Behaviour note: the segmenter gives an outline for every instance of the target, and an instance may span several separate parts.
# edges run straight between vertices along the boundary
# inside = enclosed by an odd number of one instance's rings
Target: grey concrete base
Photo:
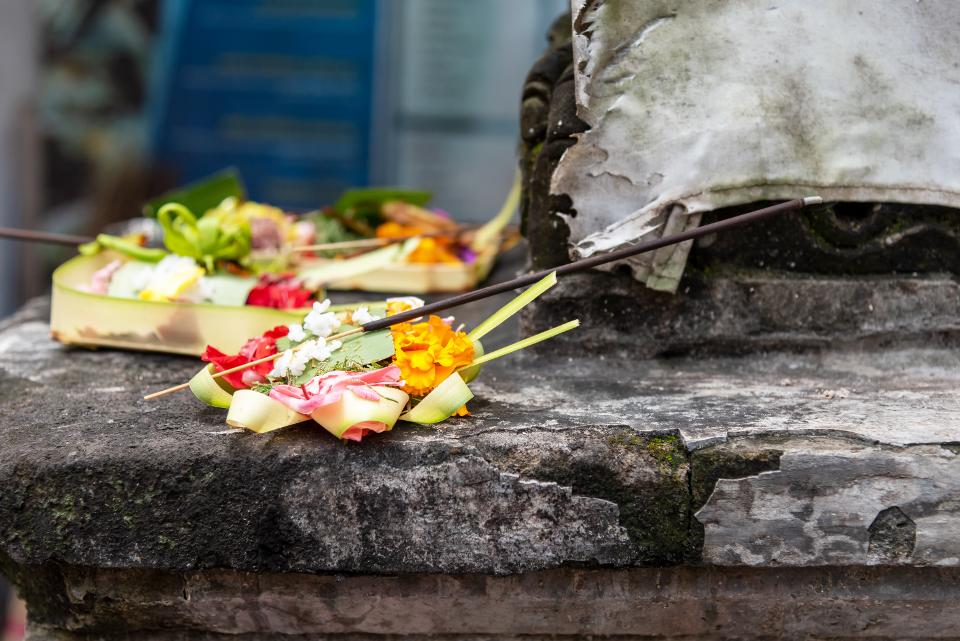
[[[554,349],[574,354],[587,350],[627,352],[636,357],[690,354],[742,353],[770,349],[805,349],[857,344],[870,347],[911,342],[925,343],[948,341],[956,345],[960,332],[960,283],[950,275],[861,277],[799,276],[759,271],[730,274],[687,275],[677,295],[653,291],[623,274],[586,273],[564,277],[559,284],[530,307],[524,318],[527,332],[541,331],[574,317],[582,318],[583,331],[562,336],[553,343]]]
[[[134,639],[145,641],[380,639],[498,640],[588,638],[700,640],[733,639],[756,641],[774,639],[960,639],[960,570],[885,568],[747,569],[690,567],[617,571],[564,569],[506,577],[425,575],[405,576],[335,576],[280,574],[248,574],[223,571],[177,574],[123,570],[87,570],[63,567],[62,578],[70,613],[54,625],[31,624],[30,641],[80,641]]]

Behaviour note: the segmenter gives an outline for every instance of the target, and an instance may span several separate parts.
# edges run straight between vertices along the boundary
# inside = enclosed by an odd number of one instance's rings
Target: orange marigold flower
[[[408,238],[425,234],[426,230],[416,226],[406,226],[392,221],[388,221],[378,226],[375,231],[377,237],[382,238]]]
[[[391,328],[395,347],[394,363],[400,367],[405,386],[401,389],[413,396],[422,398],[459,368],[471,363],[474,356],[473,344],[464,332],[454,332],[450,326],[439,317],[431,315],[427,322],[411,323],[398,323]]]
[[[431,264],[440,263],[457,264],[461,262],[457,256],[451,239],[435,238],[423,238],[419,242],[415,250],[407,256],[406,260],[410,263],[424,263]]]
[[[462,261],[458,257],[454,238],[445,238],[429,237],[421,239],[417,246],[406,258],[407,262],[433,264],[440,263],[457,264]],[[427,230],[420,227],[402,225],[396,222],[388,221],[378,226],[376,230],[377,237],[384,238],[407,238],[428,234]]]
[[[387,316],[392,316],[409,310],[424,304],[424,301],[415,297],[398,297],[400,298],[388,299],[387,302],[387,309],[386,307]]]

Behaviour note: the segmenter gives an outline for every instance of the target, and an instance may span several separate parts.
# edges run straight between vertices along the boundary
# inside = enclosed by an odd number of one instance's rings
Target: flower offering
[[[228,408],[227,423],[259,433],[267,432],[311,419],[341,440],[361,441],[366,436],[391,430],[399,420],[433,425],[453,416],[468,415],[466,404],[474,397],[467,384],[477,376],[482,364],[579,326],[575,320],[485,355],[480,339],[556,282],[552,273],[468,333],[455,326],[455,318],[430,315],[410,320],[408,312],[424,305],[422,300],[411,297],[390,299],[379,305],[361,305],[349,310],[331,311],[329,301],[316,302],[301,323],[277,327],[248,342],[237,355],[225,355],[209,346],[203,358],[212,364],[198,372],[189,385],[196,396],[207,404]],[[362,331],[360,325],[404,312],[406,318],[382,330]],[[213,378],[219,372],[226,372],[222,377]]]

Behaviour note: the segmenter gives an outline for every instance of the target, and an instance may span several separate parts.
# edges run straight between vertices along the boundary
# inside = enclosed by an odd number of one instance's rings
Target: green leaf
[[[293,384],[300,385],[305,383],[317,375],[338,369],[358,369],[391,358],[394,354],[394,344],[392,334],[389,328],[377,331],[361,333],[345,338],[342,347],[336,351],[325,361],[314,363],[307,367],[303,373],[294,379]]]
[[[308,420],[310,416],[302,415],[288,408],[283,404],[259,392],[248,390],[239,390],[234,394],[230,404],[226,421],[232,427],[242,428],[259,433],[264,433]]]
[[[374,209],[378,211],[382,204],[389,201],[400,201],[419,206],[425,206],[432,197],[432,192],[395,188],[372,187],[346,190],[332,206],[334,210],[341,214],[347,214],[353,211]]]
[[[209,300],[212,304],[230,306],[241,306],[245,305],[250,292],[257,284],[257,278],[236,276],[227,274],[219,275],[205,276],[204,281],[209,288],[210,292]]]
[[[241,216],[235,214],[216,212],[199,219],[188,208],[177,202],[171,202],[162,206],[158,212],[157,219],[164,231],[164,242],[169,250],[179,255],[190,257],[203,262],[208,272],[213,272],[215,260],[237,260],[242,258],[249,252],[251,245],[251,231],[248,222]]]
[[[145,204],[142,211],[145,217],[156,217],[159,210],[163,205],[172,202],[177,202],[201,216],[207,211],[217,207],[227,198],[232,197],[242,200],[246,200],[246,194],[244,186],[237,170],[233,168],[228,168],[201,180],[178,189],[167,192]]]
[[[363,236],[349,229],[337,218],[321,213],[307,215],[305,218],[314,223],[315,233],[314,242],[319,243],[327,243],[357,240],[363,238]]]
[[[466,370],[520,350],[553,337],[570,330],[577,328],[580,324],[580,320],[573,320],[568,322],[524,339],[474,359],[471,364],[460,369]]]
[[[337,402],[318,408],[311,413],[311,417],[334,436],[342,439],[349,428],[359,423],[374,422],[384,423],[387,431],[392,429],[410,398],[405,392],[395,388],[384,386],[370,388],[381,398],[376,402],[361,398],[352,393],[344,393]]]
[[[399,260],[407,243],[390,245],[346,260],[330,261],[318,266],[303,269],[297,274],[307,288],[318,289],[325,284],[355,277],[387,266]]]
[[[371,332],[365,332],[348,337],[343,340],[343,346],[331,355],[332,360],[345,360],[362,365],[373,363],[392,357],[395,351],[392,333],[388,328]]]
[[[401,420],[422,424],[435,424],[447,419],[455,413],[461,407],[473,398],[473,394],[459,374],[455,372],[448,377],[426,396],[411,410],[400,416]]]
[[[478,325],[467,336],[472,340],[478,340],[493,330],[544,292],[555,285],[557,281],[556,271],[551,273],[524,291]]]
[[[459,372],[465,383],[470,383],[478,376],[482,368],[482,365],[470,365],[463,369]],[[472,341],[474,348],[474,361],[484,355],[485,351],[481,341],[473,339]]]
[[[125,255],[136,260],[153,263],[158,262],[168,255],[166,251],[156,248],[148,248],[120,237],[99,233],[95,240],[78,246],[79,253],[85,256],[97,255],[102,249],[109,249]]]
[[[199,371],[190,381],[189,386],[194,395],[200,400],[210,406],[221,408],[229,408],[235,391],[228,383],[221,378],[215,379],[211,377],[215,369],[213,364],[208,364]]]

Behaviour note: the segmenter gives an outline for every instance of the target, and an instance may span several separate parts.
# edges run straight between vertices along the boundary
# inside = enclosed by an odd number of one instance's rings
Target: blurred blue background
[[[465,220],[483,220],[496,212],[514,174],[520,94],[525,74],[545,48],[548,25],[566,9],[567,0],[3,0],[0,4],[0,204],[0,225],[90,234],[111,222],[136,215],[143,200],[165,189],[232,165],[241,171],[252,198],[295,210],[309,210],[330,202],[346,187],[374,184],[425,188],[435,192],[434,204]],[[47,286],[50,267],[70,256],[63,248],[18,245],[0,239],[0,267],[6,275],[0,297],[0,319]]]

